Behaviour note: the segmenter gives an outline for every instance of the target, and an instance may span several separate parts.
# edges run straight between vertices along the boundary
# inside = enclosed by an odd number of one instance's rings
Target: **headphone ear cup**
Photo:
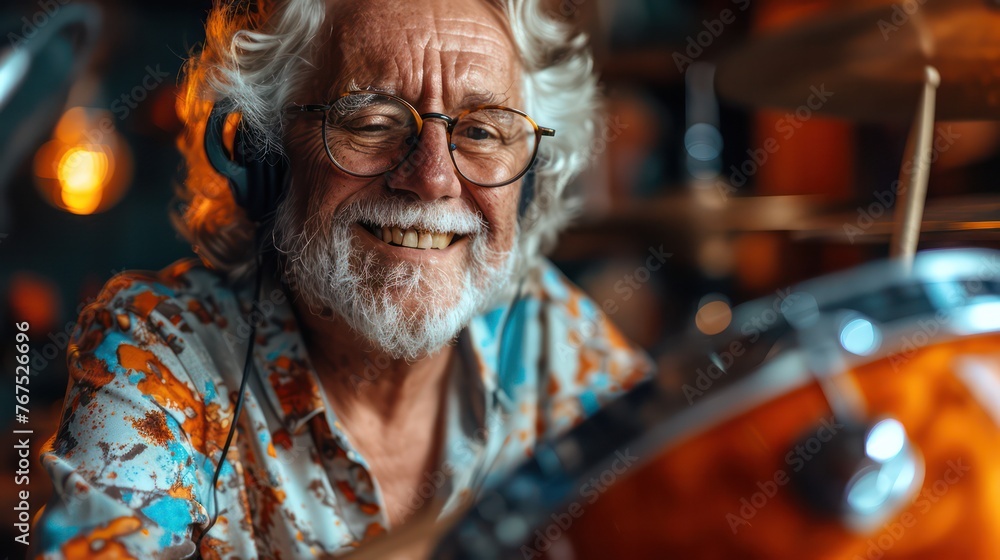
[[[242,121],[237,127],[232,154],[226,149],[224,141],[224,129],[230,113],[221,109],[218,102],[211,111],[206,127],[204,144],[207,157],[215,171],[227,178],[235,202],[243,209],[250,220],[259,224],[268,220],[283,197],[288,176],[286,157],[274,154],[267,154],[254,143],[254,134],[246,128]]]
[[[253,222],[262,223],[270,219],[283,198],[288,177],[288,161],[282,154],[268,153],[255,142],[255,134],[244,126],[242,121],[237,129],[234,145],[234,155],[237,162],[245,169],[246,185],[245,199],[242,205],[248,216]]]
[[[518,211],[519,218],[523,218],[535,197],[535,189],[536,177],[533,163],[531,168],[523,177],[522,185],[519,202]]]

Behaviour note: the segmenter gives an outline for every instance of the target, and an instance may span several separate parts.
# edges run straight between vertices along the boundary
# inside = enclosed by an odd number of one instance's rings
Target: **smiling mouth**
[[[389,226],[380,226],[363,222],[358,223],[374,236],[389,245],[418,249],[435,249],[440,250],[446,248],[464,236],[452,232],[433,232],[420,230],[412,228],[404,228]]]

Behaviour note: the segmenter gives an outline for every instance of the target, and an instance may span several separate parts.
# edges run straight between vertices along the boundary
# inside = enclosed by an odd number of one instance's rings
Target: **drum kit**
[[[725,97],[754,106],[795,106],[811,85],[824,84],[838,94],[821,111],[861,120],[892,119],[915,114],[900,178],[891,243],[892,259],[801,284],[774,296],[737,307],[726,330],[716,335],[694,335],[659,361],[659,373],[557,439],[539,447],[531,460],[447,519],[418,519],[348,558],[579,558],[981,560],[1000,558],[1000,252],[966,249],[915,253],[921,228],[935,119],[1000,119],[1000,3],[981,0],[914,0],[874,6],[855,1],[810,23],[756,39],[721,61],[717,88]],[[988,229],[1000,221],[995,205],[983,228],[966,219],[968,229]]]

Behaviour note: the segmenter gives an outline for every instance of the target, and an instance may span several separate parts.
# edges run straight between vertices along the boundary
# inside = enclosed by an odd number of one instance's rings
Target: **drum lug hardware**
[[[788,455],[796,458],[792,481],[799,497],[818,514],[837,518],[850,530],[863,534],[873,532],[897,515],[910,504],[923,482],[924,464],[921,456],[912,444],[902,424],[893,418],[885,418],[870,424],[853,422],[843,424],[827,423],[825,435],[822,428],[809,432],[794,446]]]

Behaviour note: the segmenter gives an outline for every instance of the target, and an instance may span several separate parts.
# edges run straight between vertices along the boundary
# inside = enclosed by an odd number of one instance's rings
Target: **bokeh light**
[[[732,320],[732,309],[728,302],[719,299],[715,299],[703,303],[698,310],[695,319],[696,326],[700,332],[709,335],[714,335],[722,332],[729,326]]]
[[[117,203],[125,193],[131,178],[131,154],[124,140],[115,128],[113,120],[107,111],[74,107],[64,113],[55,129],[52,140],[40,147],[35,156],[34,165],[36,184],[44,199],[57,208],[77,215],[87,215],[107,210]]]

